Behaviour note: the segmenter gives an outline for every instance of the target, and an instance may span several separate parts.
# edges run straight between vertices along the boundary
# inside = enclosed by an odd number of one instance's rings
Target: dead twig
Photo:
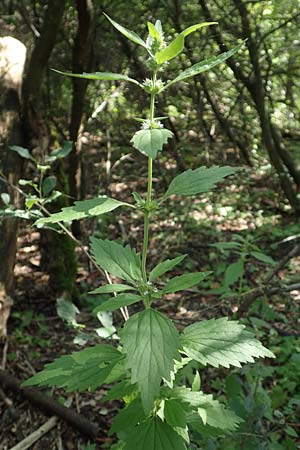
[[[52,417],[39,428],[16,445],[9,450],[26,450],[29,448],[42,437],[52,429],[55,427],[58,421],[57,417]]]

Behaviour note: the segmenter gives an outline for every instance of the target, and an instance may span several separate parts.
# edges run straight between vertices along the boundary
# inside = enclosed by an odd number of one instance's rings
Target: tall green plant
[[[148,158],[148,184],[146,197],[133,193],[135,205],[123,203],[111,198],[99,198],[77,203],[48,218],[39,220],[39,225],[71,220],[105,213],[122,206],[139,209],[144,215],[144,234],[141,254],[129,246],[123,246],[113,241],[91,237],[91,250],[96,263],[104,270],[121,279],[122,283],[101,286],[91,293],[115,293],[115,295],[97,307],[95,311],[111,311],[137,303],[141,303],[141,311],[132,315],[119,331],[120,345],[116,348],[107,344],[100,344],[60,358],[47,365],[44,370],[25,382],[24,386],[34,385],[63,387],[68,391],[94,390],[103,384],[116,383],[107,395],[107,399],[123,398],[126,405],[115,418],[110,433],[116,433],[120,441],[112,448],[130,450],[136,448],[147,450],[185,450],[190,447],[189,427],[200,433],[218,429],[222,432],[233,432],[241,419],[210,395],[201,392],[198,377],[191,388],[183,385],[176,386],[176,376],[190,361],[195,360],[204,366],[223,367],[235,366],[240,367],[241,363],[253,362],[255,357],[274,357],[272,353],[267,349],[240,323],[223,318],[206,320],[192,324],[179,333],[171,319],[155,309],[155,302],[166,294],[176,292],[197,285],[207,276],[208,272],[188,273],[169,279],[161,289],[156,281],[183,261],[186,255],[162,261],[149,272],[147,262],[150,218],[170,196],[191,196],[213,189],[217,183],[236,171],[230,167],[200,168],[183,172],[172,180],[165,194],[160,198],[154,198],[152,187],[153,160],[158,156],[164,145],[172,135],[155,116],[155,102],[158,95],[170,86],[208,70],[225,60],[241,49],[243,43],[225,53],[198,63],[180,73],[173,80],[165,82],[157,76],[162,73],[168,62],[183,51],[185,39],[190,33],[215,23],[198,24],[188,28],[178,35],[170,44],[166,44],[160,21],[148,24],[149,33],[146,42],[136,34],[107,17],[114,27],[127,38],[145,49],[149,57],[147,64],[152,76],[142,83],[125,75],[105,72],[74,74],[59,72],[69,76],[99,80],[119,80],[132,82],[151,96],[148,118],[142,119],[142,128],[136,132],[131,141],[134,147]]]

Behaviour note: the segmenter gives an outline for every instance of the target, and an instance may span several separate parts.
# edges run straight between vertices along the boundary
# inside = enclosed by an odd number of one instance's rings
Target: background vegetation
[[[68,229],[78,243],[63,234],[32,228],[35,211],[32,187],[19,181],[29,179],[50,196],[54,188],[64,194],[45,205],[50,212],[79,200],[102,194],[117,194],[119,199],[130,202],[129,191],[146,191],[146,159],[128,144],[138,125],[133,119],[149,107],[134,85],[63,78],[49,68],[77,73],[109,70],[143,80],[147,78],[140,50],[115,32],[103,15],[104,11],[119,22],[145,36],[144,22],[161,19],[166,36],[173,35],[192,24],[204,21],[218,21],[219,25],[192,35],[186,42],[187,56],[169,64],[170,73],[235,46],[239,39],[247,39],[246,48],[213,70],[170,89],[168,99],[157,104],[157,116],[169,116],[166,126],[174,132],[174,138],[155,162],[154,188],[161,193],[175,173],[189,168],[227,164],[241,167],[230,183],[226,182],[212,193],[178,203],[173,201],[171,215],[163,211],[151,229],[150,254],[153,265],[160,260],[161,247],[170,258],[179,253],[189,253],[189,269],[215,271],[200,292],[191,290],[182,297],[174,295],[161,308],[169,312],[180,328],[193,321],[223,315],[239,316],[276,355],[276,360],[235,371],[218,371],[213,384],[214,394],[230,403],[231,408],[245,420],[235,435],[207,439],[195,433],[194,442],[203,449],[296,449],[299,442],[299,310],[300,288],[299,270],[300,156],[300,77],[299,1],[295,0],[276,1],[216,0],[115,1],[85,0],[18,1],[3,0],[0,5],[0,171],[0,184],[2,219],[0,226],[0,299],[8,314],[13,300],[7,338],[3,337],[2,368],[24,380],[59,353],[68,352],[87,340],[86,334],[99,320],[89,314],[94,305],[86,293],[101,280],[84,253],[91,232],[102,238],[118,238],[126,242],[140,241],[142,222],[137,212],[73,223]],[[3,387],[0,403],[3,413],[1,417],[0,448],[8,449],[28,435],[29,421],[32,432],[46,420],[42,414]],[[113,415],[120,405],[116,402],[103,403],[104,389],[93,395],[61,397],[60,401],[72,401],[78,411],[100,426],[99,448],[110,448],[112,442],[105,436]],[[20,71],[21,82],[8,80],[5,74],[4,36],[12,36],[24,44],[27,51],[24,72]],[[39,447],[84,448],[87,440],[64,422],[38,442]],[[71,316],[75,328],[67,329],[56,313],[56,298],[72,300],[81,310],[80,321],[88,324],[79,335],[74,310]],[[102,336],[122,319],[116,313],[113,326],[110,316],[102,317],[98,335]],[[51,151],[64,148],[66,157],[55,159],[44,173],[43,168]],[[12,144],[27,148],[38,163],[8,149]],[[198,367],[187,367],[186,377],[191,383]],[[201,372],[202,384],[206,383],[207,370]],[[45,183],[40,185],[41,172]]]

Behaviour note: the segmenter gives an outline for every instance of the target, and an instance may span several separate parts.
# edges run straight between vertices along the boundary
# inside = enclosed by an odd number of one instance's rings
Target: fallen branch
[[[58,421],[57,417],[52,417],[39,428],[16,445],[9,450],[26,450],[29,448],[42,437],[52,429],[55,427]]]
[[[81,415],[59,403],[54,399],[46,396],[36,389],[22,388],[19,380],[6,371],[0,370],[0,384],[12,391],[20,395],[35,405],[49,414],[54,415],[66,422],[79,432],[90,438],[96,438],[98,434],[99,430],[98,426],[94,423],[91,422]]]

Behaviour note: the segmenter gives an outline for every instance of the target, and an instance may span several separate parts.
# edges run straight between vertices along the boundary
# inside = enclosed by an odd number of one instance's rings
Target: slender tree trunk
[[[0,155],[0,171],[11,183],[16,184],[20,176],[22,160],[17,154],[9,149],[10,145],[22,145],[23,141],[21,128],[20,111],[20,99],[19,97],[26,54],[26,48],[21,42],[14,38],[8,36],[0,39]],[[8,296],[13,293],[13,276],[15,260],[18,225],[17,219],[13,218],[3,218],[0,222],[0,337],[6,336],[6,323],[9,316],[10,307],[12,303]],[[8,193],[10,197],[10,203],[18,208],[19,198],[15,191],[11,190],[0,180],[0,193]],[[6,206],[0,201],[0,209]]]
[[[70,127],[69,130],[71,139],[73,143],[73,149],[69,156],[69,182],[71,201],[73,202],[81,197],[80,184],[81,179],[80,144],[79,133],[84,111],[84,105],[88,82],[88,80],[72,78],[73,90]],[[92,59],[92,42],[94,27],[94,13],[92,0],[76,0],[76,5],[78,16],[78,27],[73,49],[73,60],[72,69],[73,73],[80,73],[90,70]],[[79,222],[75,221],[72,225],[73,234],[77,237],[80,233],[80,227]]]

